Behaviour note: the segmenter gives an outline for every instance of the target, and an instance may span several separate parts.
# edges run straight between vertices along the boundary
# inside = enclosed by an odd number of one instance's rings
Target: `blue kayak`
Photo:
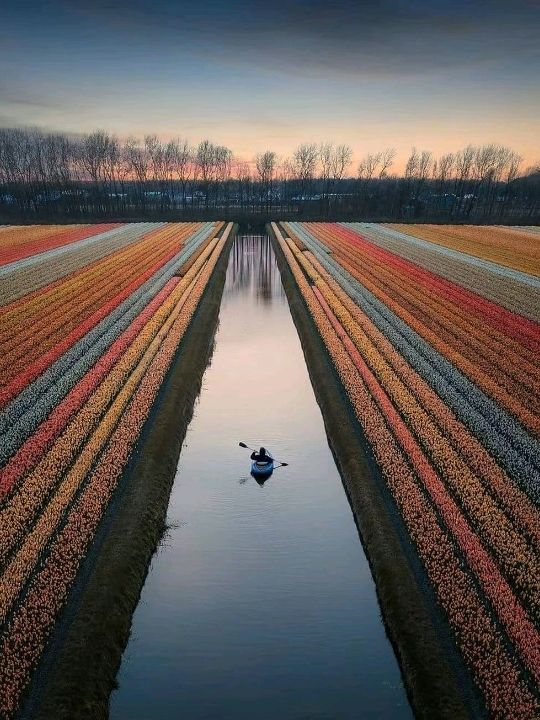
[[[271,461],[263,463],[255,461],[252,461],[251,468],[251,474],[255,477],[268,477],[272,474],[274,467],[274,461],[269,452],[267,454]]]

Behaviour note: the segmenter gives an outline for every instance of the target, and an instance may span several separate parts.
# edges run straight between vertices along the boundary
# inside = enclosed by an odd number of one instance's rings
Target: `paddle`
[[[251,448],[244,443],[243,442],[239,442],[239,446],[243,448],[252,450],[253,452],[257,452],[257,451]],[[278,467],[284,466],[288,466],[288,463],[283,462],[279,461],[274,461],[279,463]],[[277,469],[275,465],[273,469]]]

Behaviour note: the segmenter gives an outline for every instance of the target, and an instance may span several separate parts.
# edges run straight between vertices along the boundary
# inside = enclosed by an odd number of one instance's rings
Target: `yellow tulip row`
[[[182,307],[175,311],[167,334],[136,387],[132,387],[132,393],[127,405],[113,426],[101,453],[91,468],[86,482],[67,515],[61,529],[51,542],[48,553],[32,578],[25,596],[13,611],[0,642],[0,650],[3,660],[0,670],[0,711],[5,718],[11,718],[16,711],[32,670],[44,647],[48,636],[95,533],[102,515],[129,459],[161,385],[227,240],[230,225],[218,242],[213,241],[208,253],[201,255],[200,262],[194,264],[182,279],[184,290]],[[66,489],[66,498],[74,491]]]
[[[461,552],[466,548],[474,566],[481,569],[481,565],[474,564],[474,553],[483,552],[466,527],[458,522],[456,527],[461,528],[460,551],[441,525],[441,521],[432,503],[428,499],[410,462],[413,438],[391,407],[381,390],[377,390],[372,379],[368,388],[366,375],[360,374],[360,357],[353,362],[352,354],[358,350],[349,340],[349,350],[343,345],[347,338],[345,331],[327,306],[327,311],[322,305],[325,301],[317,285],[311,286],[301,265],[300,252],[293,253],[275,226],[278,240],[298,286],[339,375],[366,437],[408,529],[441,605],[447,613],[461,651],[484,695],[491,717],[505,720],[509,717],[525,720],[537,716],[540,708],[536,699],[529,690],[514,657],[494,622],[489,604],[479,595],[469,570],[464,567]],[[538,673],[538,660],[534,640],[534,627],[525,622],[516,624],[511,628],[525,658]],[[435,496],[447,520],[456,524],[450,498],[434,488]],[[489,572],[494,569],[488,564],[483,575],[489,582]],[[430,474],[429,467],[421,464],[424,473]],[[514,608],[510,596],[508,608]],[[509,625],[513,620],[506,615]]]

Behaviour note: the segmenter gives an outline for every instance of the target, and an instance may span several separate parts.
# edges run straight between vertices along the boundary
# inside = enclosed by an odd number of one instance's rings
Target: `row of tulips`
[[[536,501],[540,500],[540,475],[539,468],[540,444],[508,413],[484,393],[424,339],[379,299],[353,277],[330,255],[326,252],[318,241],[298,223],[284,224],[294,237],[298,236],[347,294],[408,363],[500,464],[511,478],[517,481],[522,489]]]
[[[69,305],[77,298],[80,302],[86,302],[86,293],[95,292],[96,286],[105,285],[117,274],[119,283],[127,283],[131,277],[130,273],[137,273],[137,263],[145,260],[149,255],[148,266],[152,263],[157,251],[166,252],[161,246],[161,241],[166,241],[173,237],[180,243],[186,240],[201,224],[172,224],[145,234],[131,244],[79,269],[59,281],[4,307],[2,311],[3,320],[0,338],[3,343],[13,336],[19,336],[25,329],[24,323],[31,319],[35,323],[45,317],[54,319],[60,308],[70,309]]]
[[[9,554],[32,525],[33,520],[57,482],[75,461],[80,464],[82,457],[90,451],[84,445],[91,433],[100,425],[112,427],[110,420],[119,409],[118,393],[123,392],[126,398],[126,386],[156,352],[160,344],[166,336],[171,323],[180,311],[184,292],[213,249],[216,241],[212,241],[186,276],[180,281],[176,278],[170,281],[162,304],[141,328],[138,321],[132,325],[113,353],[125,351],[107,374],[105,369],[110,365],[111,357],[103,357],[104,362],[90,371],[80,384],[73,389],[68,407],[59,407],[59,411],[51,425],[47,420],[32,437],[31,447],[27,448],[27,455],[20,454],[20,463],[24,462],[26,467],[31,466],[34,459],[40,458],[0,512],[0,562],[4,562]],[[8,491],[22,476],[17,463],[9,463],[2,478],[3,490]],[[44,455],[47,440],[50,445],[55,434],[56,440]],[[103,375],[102,383],[96,382],[96,375]],[[95,386],[94,392],[88,393],[88,385]],[[79,405],[79,412],[67,414]],[[126,343],[131,338],[132,342],[125,349]],[[84,396],[87,400],[81,405]]]
[[[314,290],[321,305],[336,326],[344,346],[372,394],[379,402],[411,464],[443,516],[448,527],[455,529],[457,540],[464,554],[468,558],[488,596],[499,609],[505,624],[510,623],[509,632],[519,638],[525,648],[531,647],[531,624],[526,612],[520,605],[519,597],[532,617],[538,618],[538,586],[537,579],[540,575],[536,553],[484,490],[481,480],[472,473],[457,452],[453,450],[442,434],[433,429],[429,416],[420,412],[414,397],[400,392],[395,374],[386,367],[376,352],[369,352],[350,315],[335,296],[324,285]],[[300,254],[298,259],[311,279],[320,282],[308,258]],[[515,594],[490,556],[483,549],[487,546],[516,589]],[[465,511],[461,514],[452,499],[452,493]],[[518,612],[521,620],[517,632],[513,623]],[[324,296],[323,288],[330,299],[331,309]]]
[[[316,228],[315,235],[331,248],[337,260],[357,279],[380,299],[474,382],[516,417],[533,432],[540,434],[540,423],[535,405],[538,401],[538,368],[527,361],[528,352],[510,339],[501,343],[483,329],[481,320],[464,319],[458,305],[452,303],[452,296],[447,292],[440,294],[420,285],[421,275],[403,261],[363,240],[357,235],[343,229]],[[522,365],[529,368],[529,377],[522,369]]]
[[[0,304],[5,305],[14,301],[27,294],[43,287],[133,242],[152,230],[162,225],[158,223],[141,223],[121,226],[79,242],[91,242],[80,247],[78,242],[73,249],[68,246],[51,250],[44,254],[30,257],[5,266],[0,267]]]
[[[322,266],[310,252],[305,253],[315,274],[312,279],[349,333],[359,351],[364,355],[371,369],[382,377],[390,371],[399,379],[425,413],[434,432],[438,432],[456,453],[458,466],[464,461],[468,466],[467,475],[472,472],[477,480],[480,497],[487,491],[521,530],[533,547],[540,551],[540,527],[537,509],[524,493],[520,491],[483,446],[456,417],[442,400],[392,345]]]
[[[4,512],[6,523],[2,526],[0,545],[1,560],[5,563],[8,552],[18,545],[16,551],[5,566],[0,593],[0,625],[4,622],[9,611],[70,504],[84,482],[97,458],[114,430],[127,406],[181,311],[189,294],[189,284],[182,294],[175,293],[174,308],[156,335],[152,338],[153,327],[143,331],[141,341],[147,345],[138,362],[131,370],[122,367],[125,373],[116,372],[106,379],[95,396],[91,398],[63,435],[58,447],[54,448],[43,467],[44,472],[36,484],[36,474],[26,480],[23,486]],[[43,508],[40,504],[54,488],[54,493]],[[76,458],[68,471],[66,469],[72,459]],[[55,489],[55,483],[60,478],[60,482]]]
[[[103,354],[96,363],[52,410],[48,416],[39,426],[38,430],[31,435],[0,470],[0,498],[3,499],[9,492],[20,477],[31,470],[65,427],[71,418],[82,406],[97,386],[106,376],[146,324],[170,294],[176,283],[174,277],[164,287]]]
[[[4,314],[0,336],[0,347],[6,367],[9,359],[24,355],[32,350],[31,359],[38,356],[54,345],[58,338],[72,330],[84,319],[124,288],[134,282],[149,269],[165,263],[194,229],[189,226],[177,228],[173,227],[161,232],[152,232],[124,249],[112,254],[87,271],[82,271],[64,282],[45,298],[38,296],[32,298],[9,313]],[[32,334],[27,326],[32,322]]]
[[[399,231],[392,227],[365,223],[351,223],[345,225],[358,232],[375,244],[428,270],[432,271],[478,295],[518,315],[524,316],[534,321],[538,320],[538,289],[533,277],[522,273],[501,273],[500,270],[508,270],[502,266],[491,263],[487,266],[480,261],[474,263],[475,258],[467,254],[448,250],[441,246]]]
[[[356,348],[355,357],[361,356],[362,360],[376,379],[416,437],[417,442],[463,508],[479,536],[492,552],[509,579],[521,593],[533,615],[539,617],[538,577],[540,577],[540,565],[537,554],[520,531],[499,506],[497,493],[490,494],[485,487],[485,478],[476,474],[463,457],[458,447],[454,446],[423,406],[416,394],[408,388],[357,323],[355,319],[328,286],[319,276],[308,254],[299,256],[304,268],[316,285]],[[527,503],[518,507],[530,512],[532,528],[538,518],[531,505]]]
[[[540,240],[535,232],[530,232],[527,228],[516,229],[511,227],[491,226],[457,225],[442,226],[425,224],[417,225],[397,225],[389,225],[401,231],[441,245],[513,268],[529,274],[540,276]]]
[[[65,398],[65,403],[43,428],[43,435],[36,435],[19,457],[24,466],[22,473],[11,478],[20,482],[1,511],[0,544],[4,567],[0,592],[0,622],[4,622],[0,643],[0,715],[10,719],[17,710],[22,695],[95,533],[101,518],[130,458],[153,403],[225,244],[230,230],[230,225],[218,241],[207,231],[203,249],[193,242],[191,255],[184,255],[185,267],[177,259],[174,269],[181,277],[169,276],[138,318],[132,318],[131,323]]]
[[[0,462],[5,462],[19,447],[88,370],[93,366],[106,350],[140,313],[174,274],[179,264],[186,261],[199,246],[218,231],[219,225],[209,223],[193,234],[178,253],[77,342],[47,367],[42,358],[39,362],[39,369],[45,368],[34,381],[27,385],[0,413]]]
[[[387,268],[389,263],[397,270],[405,272],[405,278],[411,278],[422,287],[428,289],[433,295],[432,300],[436,301],[442,296],[449,299],[444,305],[439,304],[440,310],[452,312],[452,317],[458,317],[461,322],[469,322],[472,331],[480,331],[485,327],[489,327],[491,332],[478,336],[489,343],[493,338],[504,344],[504,348],[511,347],[518,353],[525,348],[534,352],[540,351],[540,332],[537,324],[465,289],[459,285],[394,254],[380,248],[368,241],[358,232],[347,234],[354,244],[361,243],[362,247],[383,261],[383,267]],[[480,324],[473,322],[479,320]]]
[[[326,301],[316,267],[294,245],[285,243],[276,227],[278,239],[315,323],[339,374],[366,437],[403,518],[439,600],[453,627],[457,643],[483,694],[492,718],[521,718],[536,717],[540,710],[537,700],[529,688],[524,666],[538,679],[540,670],[537,631],[506,582],[445,489],[437,473],[426,460],[421,448],[344,328]],[[482,582],[483,593],[477,591],[477,582]],[[309,263],[311,267],[310,274],[305,274]],[[499,621],[504,627],[504,634],[500,629]]]
[[[0,266],[56,248],[73,243],[92,235],[105,232],[116,227],[115,223],[103,223],[96,225],[39,226],[34,226],[10,228],[3,232],[0,241]]]
[[[336,254],[345,269],[370,288],[384,300],[384,295],[399,308],[405,319],[412,317],[418,322],[419,330],[429,341],[434,335],[440,339],[446,355],[453,352],[459,358],[465,371],[472,366],[479,369],[487,379],[496,381],[525,405],[535,411],[540,383],[540,370],[531,351],[491,327],[487,333],[483,322],[479,319],[475,321],[467,320],[452,311],[452,297],[450,293],[438,294],[434,297],[428,292],[421,298],[417,289],[410,291],[411,283],[417,288],[418,279],[412,274],[409,279],[392,281],[392,286],[383,287],[391,272],[386,269],[386,264],[380,267],[372,262],[359,273],[357,261],[352,264]]]

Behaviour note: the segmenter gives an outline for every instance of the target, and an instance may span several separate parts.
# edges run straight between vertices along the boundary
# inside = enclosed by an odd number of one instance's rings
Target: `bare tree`
[[[275,152],[271,151],[266,151],[257,155],[255,161],[255,165],[258,175],[260,186],[260,200],[261,204],[268,208],[272,203],[273,199],[272,196],[274,179],[277,161],[277,156]]]
[[[128,174],[135,179],[137,188],[138,202],[143,210],[146,208],[146,196],[145,189],[148,178],[148,156],[144,147],[142,147],[137,139],[129,137],[124,145],[124,161],[126,165]]]
[[[307,195],[312,196],[313,180],[316,172],[318,157],[318,149],[315,143],[304,143],[297,147],[293,155],[295,174],[299,181],[299,190],[301,207],[304,207]]]
[[[381,158],[379,159],[381,164],[379,174],[379,179],[382,179],[386,177],[390,168],[395,160],[396,152],[395,148],[390,148],[390,147],[383,150],[380,154]]]
[[[192,173],[193,160],[194,152],[187,140],[183,139],[177,139],[174,146],[173,161],[174,172],[181,186],[182,198],[182,207],[185,211],[186,205],[186,199],[188,184],[190,180]]]
[[[364,156],[360,162],[358,168],[358,175],[360,180],[367,181],[371,180],[382,160],[382,153],[378,152],[379,153],[369,153]]]
[[[331,199],[336,183],[343,178],[347,169],[350,165],[352,161],[352,150],[349,146],[344,144],[336,146],[329,142],[327,143],[322,143],[319,148],[319,158],[321,170],[321,178],[323,185],[323,198],[325,213],[328,217],[330,209],[332,203]]]
[[[205,198],[205,208],[208,208],[209,201],[210,187],[212,181],[215,164],[215,145],[208,140],[202,140],[197,147],[195,158],[195,163],[199,171],[203,190]]]

